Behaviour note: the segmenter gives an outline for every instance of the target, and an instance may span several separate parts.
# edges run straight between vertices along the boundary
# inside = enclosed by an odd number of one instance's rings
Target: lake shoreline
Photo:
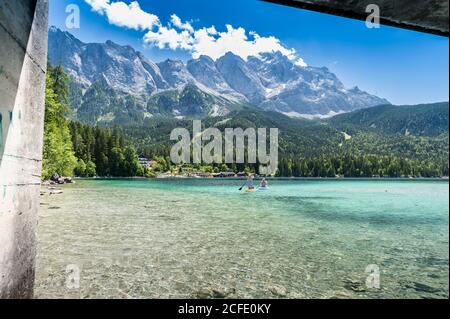
[[[344,177],[337,178],[329,177],[255,177],[255,179],[260,179],[265,178],[269,180],[284,180],[282,181],[291,180],[376,180],[385,181],[394,180],[415,181],[449,181],[449,177],[440,177],[420,178],[416,177],[412,178],[404,177]],[[175,180],[179,179],[194,180],[246,180],[246,177],[198,177],[176,176],[169,176],[165,177],[152,178],[140,177],[74,177],[74,180],[141,180]]]

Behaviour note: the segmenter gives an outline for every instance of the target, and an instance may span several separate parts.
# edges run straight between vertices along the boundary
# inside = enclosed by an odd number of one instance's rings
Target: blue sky
[[[71,32],[83,42],[104,42],[108,39],[123,45],[129,44],[156,62],[169,58],[187,59],[199,54],[220,55],[224,48],[232,46],[243,55],[261,51],[269,47],[279,47],[293,59],[311,66],[326,66],[336,73],[347,87],[358,86],[362,89],[385,98],[395,104],[415,104],[449,100],[449,42],[447,38],[384,26],[377,29],[368,29],[364,22],[281,6],[254,0],[229,0],[225,1],[195,0],[186,1],[174,0],[140,0],[136,18],[129,19],[122,8],[131,4],[129,0],[50,0],[50,24]],[[80,29],[67,29],[65,21],[67,16],[66,7],[70,4],[78,4],[81,16]],[[222,38],[211,45],[196,46],[190,44],[195,31],[203,30],[205,39]],[[120,6],[110,7],[113,2],[125,2]],[[241,41],[244,28],[248,41]],[[255,37],[249,32],[255,32],[260,40],[254,41]],[[178,17],[178,21],[173,20],[173,13]],[[233,29],[227,29],[226,25],[231,25]]]

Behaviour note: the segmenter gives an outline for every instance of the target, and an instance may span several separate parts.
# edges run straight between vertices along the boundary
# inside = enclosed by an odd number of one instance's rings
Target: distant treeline
[[[362,155],[358,149],[351,149],[347,151],[337,152],[333,155],[329,153],[321,156],[317,156],[306,158],[296,155],[290,155],[280,154],[277,176],[282,177],[334,177],[338,176],[353,177],[437,177],[448,176],[449,172],[449,168],[448,161],[440,157],[432,160],[411,159],[402,157],[395,155]],[[184,165],[183,169],[189,171],[210,172],[222,172],[226,171],[259,173],[259,163],[250,164],[220,164]],[[170,146],[159,144],[154,147],[148,146],[142,147],[139,152],[150,158],[160,157],[168,159],[170,152]]]
[[[449,169],[447,163],[437,163],[433,161],[424,161],[412,160],[391,156],[362,155],[358,156],[348,154],[337,156],[308,159],[290,158],[281,158],[279,165],[278,176],[287,177],[333,177],[337,176],[354,177],[437,177],[448,176]]]
[[[282,177],[334,177],[338,176],[345,177],[388,177],[392,178],[403,177],[437,177],[448,176],[449,172],[448,162],[444,160],[428,160],[408,159],[393,155],[389,156],[385,155],[371,155],[339,154],[333,155],[324,155],[320,157],[304,158],[296,156],[289,156],[281,155],[279,160],[277,176]],[[259,173],[259,163],[253,164],[187,164],[183,165],[183,171],[214,173],[231,171],[236,172],[248,172]],[[174,169],[171,165],[168,156],[157,156],[159,163],[163,163],[166,170]],[[147,147],[141,151],[147,156],[155,156],[154,150]],[[161,154],[168,154],[170,149],[160,146]]]

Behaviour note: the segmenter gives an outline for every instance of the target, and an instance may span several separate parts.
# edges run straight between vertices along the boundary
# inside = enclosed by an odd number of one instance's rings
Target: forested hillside
[[[223,132],[225,128],[279,128],[279,176],[318,177],[344,176],[349,177],[399,177],[416,176],[429,177],[448,176],[448,102],[428,105],[406,106],[379,106],[344,114],[325,120],[312,120],[292,118],[278,112],[266,111],[243,105],[226,115],[211,117],[207,116],[202,119],[203,128],[216,127]],[[192,119],[170,117],[161,115],[133,121],[129,111],[136,106],[132,98],[118,103],[116,115],[123,112],[127,124],[111,127],[104,121],[94,122],[86,112],[85,124],[70,121],[66,118],[72,118],[69,103],[74,97],[69,95],[69,80],[61,67],[49,68],[47,81],[46,114],[45,118],[44,179],[55,173],[62,175],[93,176],[152,176],[156,173],[172,170],[176,173],[181,167],[172,167],[168,157],[174,141],[170,141],[170,133],[174,128],[183,127],[192,132]],[[258,171],[258,164],[239,164],[233,165],[218,164],[214,165],[186,165],[190,170],[205,171]],[[115,99],[113,92],[108,96],[101,90],[95,93],[95,84],[85,96],[91,96],[90,109],[100,109]],[[196,101],[204,101],[203,97],[197,100],[197,92],[185,97],[177,96],[155,95],[154,99],[165,99],[159,105],[166,104],[172,108],[174,104],[188,102],[195,108]],[[157,160],[158,164],[152,171],[145,171],[137,162],[137,154]],[[78,109],[78,117],[84,119],[80,114],[84,109]],[[159,113],[165,114],[160,108]]]
[[[95,176],[141,176],[146,173],[138,161],[134,146],[125,140],[122,134],[117,130],[107,128],[93,127],[70,121],[71,109],[69,103],[69,80],[62,67],[56,67],[48,66],[46,86],[44,137],[43,169],[42,178],[49,179],[55,174],[62,176],[84,176],[88,177]]]
[[[223,117],[213,118],[205,118],[202,122],[204,128],[217,127],[223,132],[225,128],[272,127],[279,128],[280,161],[279,176],[318,177],[333,177],[337,175],[356,177],[385,176],[383,177],[419,176],[428,177],[448,175],[448,128],[441,126],[438,134],[417,136],[400,134],[403,127],[396,132],[393,128],[390,134],[367,128],[360,124],[352,124],[347,118],[345,124],[332,120],[316,120],[294,119],[276,112],[264,112],[251,108],[244,108],[244,110],[235,112]],[[123,128],[126,135],[131,137],[140,153],[150,157],[161,155],[168,156],[173,142],[169,141],[170,132],[177,127],[185,127],[192,133],[192,121],[166,118],[152,118],[146,120],[143,126],[127,126]],[[257,165],[232,165],[228,168],[235,170],[258,170]],[[428,115],[421,109],[418,113]]]
[[[449,102],[442,102],[442,103],[401,106],[385,105],[359,110],[349,113],[337,115],[328,121],[340,129],[349,131],[350,133],[354,131],[365,131],[374,132],[382,134],[395,134],[419,136],[438,136],[444,133],[448,132],[449,122]]]

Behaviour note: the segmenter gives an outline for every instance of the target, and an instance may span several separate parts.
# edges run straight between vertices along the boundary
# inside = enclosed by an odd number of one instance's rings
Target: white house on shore
[[[157,162],[153,160],[148,160],[150,159],[141,156],[141,157],[138,158],[140,164],[144,167],[148,169],[152,168]]]

